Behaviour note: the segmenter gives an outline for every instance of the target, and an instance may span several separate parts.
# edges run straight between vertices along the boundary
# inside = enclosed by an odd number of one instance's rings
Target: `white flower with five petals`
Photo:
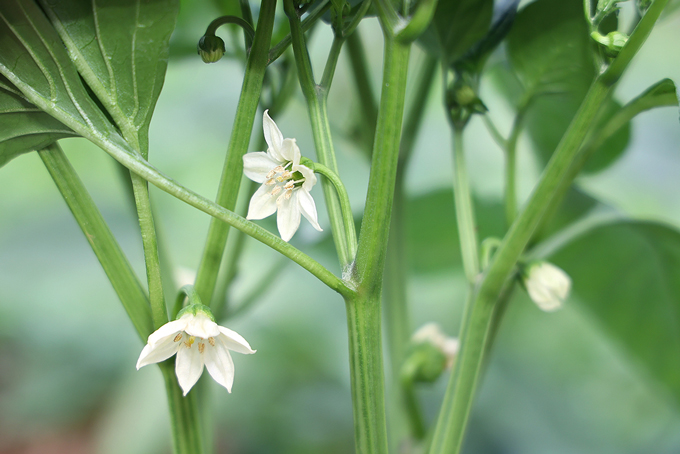
[[[247,354],[255,353],[246,340],[236,332],[216,324],[208,307],[198,304],[185,307],[178,319],[165,324],[149,336],[147,345],[143,349],[136,365],[137,369],[149,364],[161,362],[176,354],[176,376],[185,396],[199,379],[205,366],[214,380],[231,392],[234,376],[234,365],[229,350]]]
[[[254,152],[243,155],[244,173],[249,179],[262,184],[251,199],[246,219],[253,220],[263,219],[278,211],[277,218],[277,226],[281,237],[285,242],[290,240],[300,225],[301,215],[305,216],[316,230],[322,230],[318,223],[316,207],[313,199],[309,192],[316,183],[317,179],[313,171],[309,168],[300,164],[301,154],[294,138],[285,138],[266,110],[263,115],[263,131],[268,148],[266,152]]]

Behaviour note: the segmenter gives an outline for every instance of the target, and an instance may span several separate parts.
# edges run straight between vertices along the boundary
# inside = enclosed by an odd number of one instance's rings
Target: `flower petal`
[[[179,342],[175,342],[173,337],[168,337],[165,341],[156,343],[155,345],[147,344],[142,351],[136,365],[137,370],[146,365],[161,362],[167,359],[176,353],[182,344]]]
[[[308,191],[310,191],[317,181],[317,178],[314,172],[309,168],[303,165],[297,165],[299,166],[294,166],[293,171],[299,171],[304,176],[305,180],[302,187]]]
[[[166,338],[175,338],[176,334],[184,330],[189,321],[186,315],[179,319],[174,321],[169,322],[163,325],[157,330],[148,337],[148,344],[155,345],[166,340]]]
[[[199,311],[188,324],[185,330],[187,334],[205,339],[219,335],[218,325],[205,314]]]
[[[266,142],[269,148],[269,151],[275,160],[276,159],[282,161],[280,153],[281,147],[282,149],[283,136],[276,124],[271,118],[266,109],[263,115],[263,130]]]
[[[202,341],[197,339],[194,345],[188,348],[184,342],[177,353],[176,364],[176,374],[179,384],[183,391],[185,397],[198,380],[202,374],[204,363],[203,355],[199,351],[199,345]]]
[[[262,185],[251,198],[248,211],[246,218],[250,220],[256,220],[265,218],[276,212],[277,209],[276,198],[269,193],[270,187],[265,185]]]
[[[292,196],[288,199],[280,196],[277,203],[278,207],[277,222],[277,226],[281,237],[285,242],[289,241],[298,229],[300,224],[301,214],[299,205],[298,194],[300,191],[299,189],[292,192]]]
[[[258,183],[264,183],[266,180],[266,175],[275,167],[283,163],[275,161],[268,153],[262,152],[252,152],[246,154],[243,156],[244,174],[250,179]]]
[[[213,347],[206,343],[205,354],[205,365],[212,378],[219,384],[226,388],[230,393],[234,378],[234,366],[233,361],[226,346],[219,338],[215,340],[215,346]]]
[[[240,353],[247,354],[252,354],[257,351],[251,348],[249,344],[241,335],[234,331],[224,327],[219,326],[220,334],[217,338],[229,349]]]
[[[314,200],[307,190],[303,187],[295,191],[298,193],[299,205],[301,212],[316,230],[322,231],[322,228],[318,225],[317,212]]]
[[[299,166],[299,164],[301,157],[301,153],[299,148],[296,143],[296,139],[287,138],[283,140],[282,146],[280,150],[280,154],[283,159],[288,162],[292,162],[293,164],[292,168],[294,169]]]

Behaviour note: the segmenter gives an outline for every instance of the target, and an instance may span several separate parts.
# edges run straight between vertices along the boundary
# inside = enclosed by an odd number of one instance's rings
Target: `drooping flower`
[[[285,138],[266,110],[263,115],[263,131],[268,148],[266,152],[254,152],[243,155],[244,173],[249,179],[262,184],[251,199],[246,219],[255,220],[262,219],[277,212],[277,226],[281,237],[285,242],[290,240],[300,225],[301,215],[305,216],[316,230],[322,230],[318,223],[316,206],[310,192],[317,180],[313,171],[305,165],[300,164],[301,154],[294,138]]]
[[[521,281],[526,289],[530,297],[542,311],[551,312],[559,309],[567,298],[569,294],[571,286],[571,279],[562,269],[550,263],[543,261],[537,261],[529,264],[524,267],[521,272]]]
[[[231,392],[234,376],[234,365],[229,350],[247,354],[255,353],[246,340],[236,332],[216,324],[209,309],[199,303],[185,307],[179,314],[179,318],[162,326],[149,336],[147,345],[143,349],[136,365],[137,369],[149,364],[161,362],[176,354],[176,376],[185,396],[199,379],[205,366],[214,380]]]
[[[446,358],[446,367],[450,369],[453,365],[460,349],[460,343],[458,338],[447,336],[442,330],[439,324],[431,322],[424,325],[414,332],[411,338],[412,342],[417,343],[430,343],[440,351]]]

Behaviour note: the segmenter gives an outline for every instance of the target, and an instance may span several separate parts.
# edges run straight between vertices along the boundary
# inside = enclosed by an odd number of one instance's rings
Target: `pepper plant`
[[[36,151],[99,261],[143,345],[136,367],[158,363],[165,386],[174,453],[195,454],[214,452],[207,383],[198,381],[205,367],[226,394],[239,379],[229,350],[247,354],[266,350],[268,345],[253,345],[227,327],[235,311],[225,306],[247,235],[303,268],[327,287],[328,299],[345,303],[355,449],[359,454],[410,453],[447,454],[462,452],[475,400],[513,294],[525,293],[546,313],[570,304],[572,289],[615,335],[625,340],[628,321],[652,327],[642,343],[622,341],[675,400],[680,396],[679,301],[680,233],[675,227],[617,216],[593,216],[600,203],[572,186],[578,174],[600,171],[615,162],[628,146],[632,118],[656,107],[679,106],[675,84],[665,77],[631,100],[617,100],[615,88],[664,12],[669,0],[600,1],[430,0],[393,2],[386,0],[276,0],[215,2],[226,14],[193,31],[197,45],[195,64],[212,63],[217,71],[226,57],[244,63],[238,104],[223,106],[234,117],[217,194],[200,194],[155,166],[148,131],[163,84],[180,5],[178,0],[2,0],[0,16],[0,164],[7,173],[20,155]],[[416,307],[407,290],[409,259],[408,226],[406,174],[420,158],[416,140],[428,112],[427,100],[433,90],[442,96],[435,114],[447,122],[453,148],[435,151],[453,154],[452,203],[456,222],[445,237],[457,242],[464,276],[464,294],[451,295],[450,305],[464,308],[459,331],[446,334],[433,324],[416,331],[411,315]],[[74,136],[91,142],[121,165],[137,211],[146,278],[140,279],[59,143]],[[211,217],[201,257],[190,283],[174,286],[171,266],[160,259],[159,250],[173,247],[162,243],[149,184]],[[485,124],[485,134],[496,142],[504,166],[502,204],[494,207],[494,223],[477,222],[480,209],[466,166],[466,139],[473,124]],[[356,130],[342,138],[371,165],[364,202],[353,206],[335,153],[339,135],[328,114],[351,104],[358,106],[352,114]],[[597,253],[600,244],[648,244],[652,258],[621,269],[611,279],[630,280],[616,319],[607,318],[607,281],[589,279],[589,270],[616,263]],[[304,99],[308,116],[296,119],[313,138],[314,149],[302,149],[295,138],[287,137],[276,123],[294,99]],[[541,172],[527,198],[518,189],[518,155],[524,146],[534,150]],[[356,89],[345,104],[334,105],[329,94],[345,48],[350,58],[347,68]],[[309,43],[323,27],[333,35],[322,74],[315,73]],[[438,398],[436,416],[424,417],[420,387],[445,380],[449,383]],[[332,238],[338,272],[297,238]],[[503,132],[508,112],[484,100],[491,84],[511,108],[509,133]],[[364,52],[382,46],[382,71],[374,74]],[[379,27],[383,40],[361,39],[364,27]],[[408,71],[412,53],[423,54],[415,71]],[[276,279],[260,269],[264,290]],[[288,282],[275,291],[296,293],[295,283]],[[652,274],[647,263],[657,260],[663,264]],[[237,362],[260,361],[256,355],[239,357]],[[264,220],[276,214],[277,230]],[[228,45],[218,34],[232,33]],[[380,80],[377,94],[370,80]],[[305,223],[320,232],[314,236]]]

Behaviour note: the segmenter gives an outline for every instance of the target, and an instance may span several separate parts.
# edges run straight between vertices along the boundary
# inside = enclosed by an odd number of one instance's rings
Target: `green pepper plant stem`
[[[247,151],[262,87],[273,27],[277,0],[263,0],[252,47],[246,65],[244,78],[220,183],[216,200],[217,204],[230,210],[234,209],[243,172],[243,156]],[[203,302],[207,307],[211,303],[229,231],[229,225],[214,219],[210,223],[208,235],[199,267],[195,284]]]
[[[385,227],[390,223],[399,152],[410,44],[396,41],[388,23],[382,22],[385,40],[382,90],[374,144],[366,205],[357,252],[357,259],[350,277],[358,283],[357,297],[347,299],[348,325],[353,405],[354,410],[356,451],[362,454],[382,454],[388,452],[384,400],[384,380],[381,339],[381,291],[388,237]]]
[[[284,0],[284,10],[289,19],[291,31],[292,45],[302,91],[306,100],[318,159],[321,164],[329,168],[334,173],[338,175],[338,171],[327,112],[327,96],[335,69],[342,42],[334,39],[323,76],[323,85],[317,85],[315,81],[299,15],[292,0]],[[344,269],[353,261],[354,257],[351,253],[350,238],[357,234],[345,231],[340,201],[332,187],[326,181],[322,182],[325,199],[337,252],[341,264]],[[350,228],[354,229],[353,222]]]
[[[562,180],[567,174],[591,125],[599,110],[627,66],[650,32],[668,0],[655,0],[639,23],[621,52],[611,65],[594,80],[581,105],[543,172],[525,207],[515,220],[498,249],[489,267],[466,306],[466,315],[461,333],[461,345],[454,371],[450,379],[434,432],[429,454],[459,454],[463,439],[487,344],[494,326],[493,319],[494,308],[515,268],[516,264],[550,205],[554,202]]]
[[[167,397],[171,418],[171,428],[174,454],[204,454],[204,448],[201,423],[198,417],[199,413],[197,402],[197,397],[195,392],[190,393],[186,396],[184,396],[178,384],[175,374],[175,359],[173,358],[159,364],[165,383]]]
[[[474,283],[476,278],[479,273],[479,254],[474,211],[465,161],[463,134],[464,128],[461,126],[454,126],[453,129],[454,197],[456,210],[456,216],[460,240],[462,259],[466,277],[470,283]]]
[[[152,329],[152,324],[147,295],[119,245],[85,187],[59,145],[55,143],[38,152],[39,155],[93,250],[140,337],[144,342]]]

